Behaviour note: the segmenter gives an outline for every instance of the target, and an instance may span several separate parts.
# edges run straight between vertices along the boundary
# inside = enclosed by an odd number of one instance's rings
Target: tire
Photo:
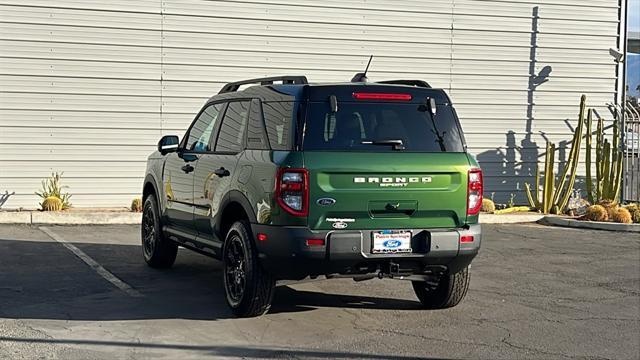
[[[242,317],[253,317],[265,314],[270,309],[275,287],[275,279],[260,266],[255,246],[252,240],[249,224],[244,221],[238,221],[233,224],[227,234],[223,250],[223,279],[226,301],[235,316]]]
[[[424,308],[431,309],[442,309],[454,307],[460,303],[466,295],[469,287],[470,279],[470,271],[468,266],[458,273],[441,275],[440,278],[434,281],[412,281],[414,291],[421,302]]]
[[[165,238],[162,232],[160,220],[156,200],[154,195],[150,195],[144,200],[141,230],[142,250],[144,259],[149,266],[153,268],[170,268],[174,263],[177,255],[178,245]]]

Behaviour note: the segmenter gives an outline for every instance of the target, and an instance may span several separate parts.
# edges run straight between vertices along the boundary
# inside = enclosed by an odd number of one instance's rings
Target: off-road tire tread
[[[152,208],[155,220],[155,225],[156,242],[153,253],[150,259],[144,259],[151,268],[163,269],[172,267],[176,259],[178,250],[178,246],[166,238],[162,232],[162,228],[159,217],[158,212],[157,202],[154,195],[149,195],[145,200],[143,208],[144,212],[147,206],[151,206]]]
[[[454,307],[460,303],[467,294],[470,282],[470,271],[468,266],[459,272],[452,274],[443,274],[440,283],[435,291],[426,291],[423,282],[417,281],[412,282],[413,287],[416,294],[425,308],[432,309],[442,309]]]
[[[236,231],[241,237],[247,250],[249,268],[252,273],[250,277],[252,281],[247,281],[247,285],[243,299],[238,307],[231,307],[234,314],[239,317],[253,317],[260,316],[268,312],[270,308],[275,290],[275,278],[261,267],[257,254],[257,250],[252,240],[249,223],[245,221],[239,221],[234,223],[227,234],[227,239],[232,231]]]

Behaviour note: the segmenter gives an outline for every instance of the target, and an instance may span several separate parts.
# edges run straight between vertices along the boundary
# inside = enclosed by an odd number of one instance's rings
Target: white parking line
[[[94,270],[99,275],[130,296],[135,297],[142,297],[145,296],[123,281],[118,278],[85,253],[74,245],[70,243],[47,227],[40,227],[38,228],[54,240],[63,245]]]

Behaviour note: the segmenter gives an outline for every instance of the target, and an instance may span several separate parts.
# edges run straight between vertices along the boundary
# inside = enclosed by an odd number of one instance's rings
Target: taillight
[[[480,211],[482,205],[483,189],[483,177],[481,169],[470,169],[468,175],[468,187],[467,210],[467,215],[477,215]]]
[[[404,101],[409,101],[413,98],[411,94],[395,93],[373,93],[355,92],[352,94],[354,99],[359,100],[383,100]]]
[[[276,182],[276,198],[279,205],[288,213],[295,216],[305,217],[308,215],[309,183],[309,177],[308,170],[303,168],[283,168],[278,171]]]

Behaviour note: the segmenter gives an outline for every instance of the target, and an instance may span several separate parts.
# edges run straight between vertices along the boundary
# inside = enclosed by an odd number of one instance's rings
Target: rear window
[[[389,151],[428,152],[463,152],[464,148],[461,133],[453,109],[447,105],[438,105],[436,115],[432,118],[425,106],[420,104],[368,103],[338,102],[338,112],[332,113],[328,102],[310,102],[308,107],[304,141],[304,150],[341,150],[383,152]]]

